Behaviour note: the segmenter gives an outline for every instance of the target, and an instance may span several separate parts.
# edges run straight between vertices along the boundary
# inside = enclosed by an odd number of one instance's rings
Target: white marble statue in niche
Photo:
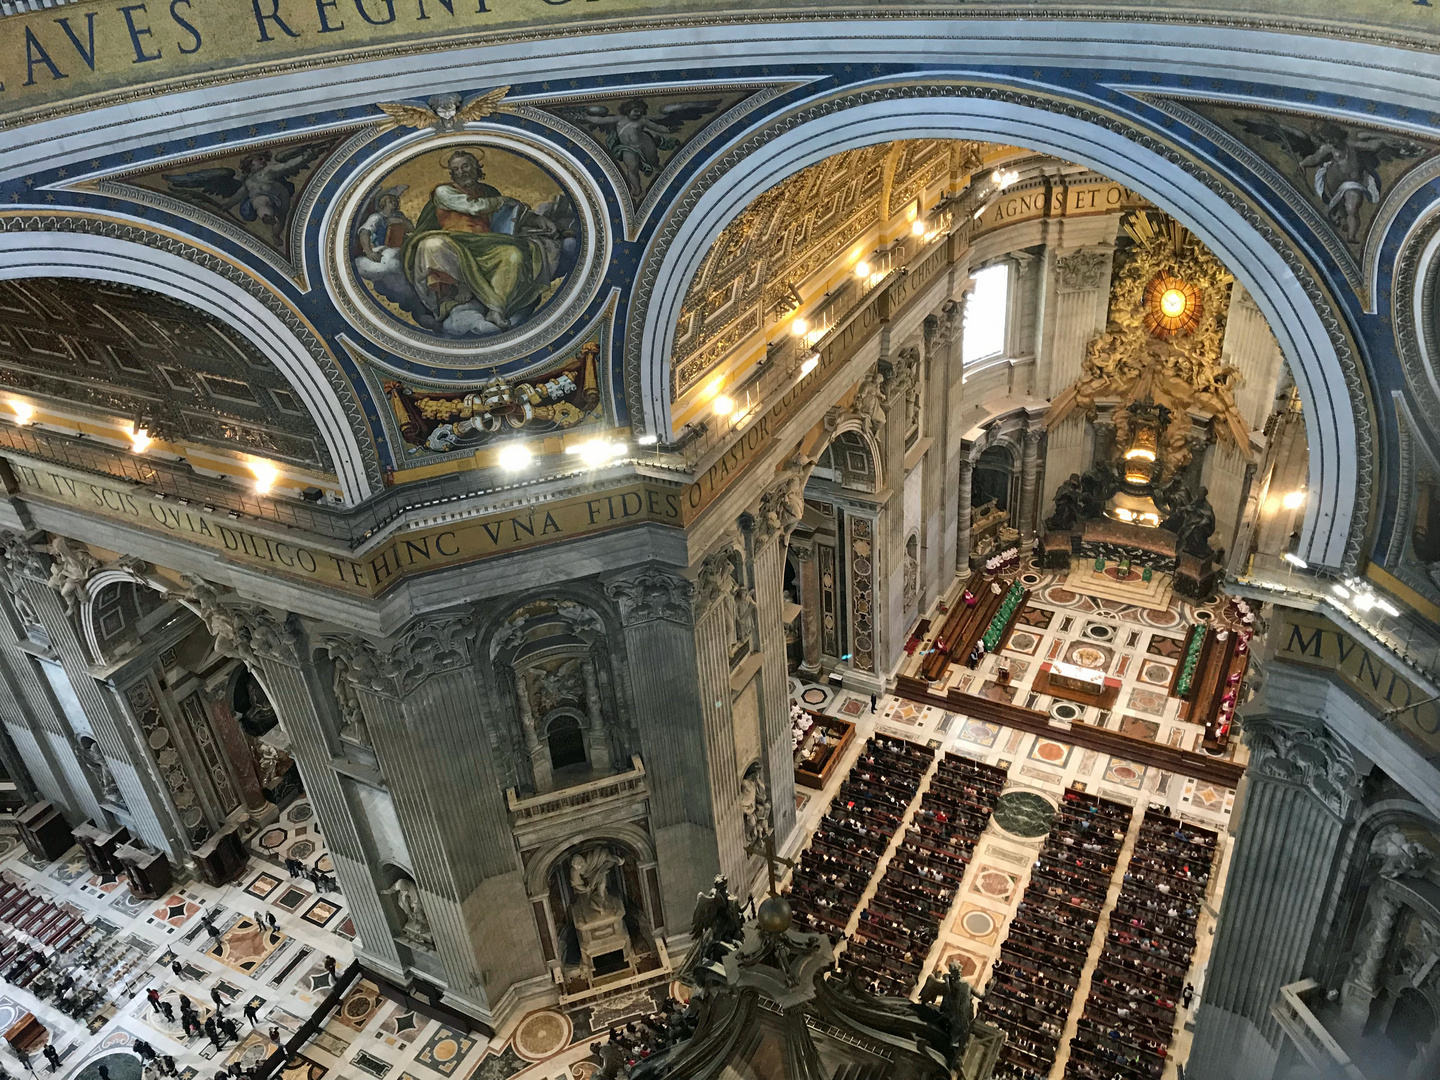
[[[569,883],[572,891],[571,919],[579,942],[582,966],[593,975],[596,958],[622,951],[627,964],[631,962],[631,944],[625,922],[625,906],[622,898],[611,893],[609,886],[610,871],[622,864],[622,859],[606,847],[600,846],[574,855],[570,860],[568,870]]]
[[[400,937],[414,944],[429,948],[434,946],[433,934],[422,904],[418,888],[410,878],[401,873],[384,894],[395,897],[396,904],[404,921],[398,932]]]

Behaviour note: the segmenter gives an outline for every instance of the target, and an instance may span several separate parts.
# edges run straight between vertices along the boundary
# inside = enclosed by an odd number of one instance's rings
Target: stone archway
[[[1019,145],[1080,162],[1135,188],[1180,220],[1217,253],[1261,306],[1302,392],[1311,456],[1308,506],[1299,554],[1314,565],[1338,566],[1356,557],[1367,510],[1363,504],[1370,485],[1369,419],[1357,366],[1339,329],[1332,304],[1266,221],[1147,136],[1084,110],[1025,95],[932,81],[853,92],[811,104],[753,133],[699,178],[688,206],[649,246],[641,287],[627,327],[627,380],[637,430],[671,436],[669,358],[682,299],[716,237],[756,198],[780,180],[841,151],[892,140],[914,138],[971,138]]]

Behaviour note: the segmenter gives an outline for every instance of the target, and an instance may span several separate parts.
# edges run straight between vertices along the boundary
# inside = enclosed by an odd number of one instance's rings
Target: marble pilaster
[[[707,578],[721,578],[719,589],[727,588],[728,574],[718,570],[708,576],[704,567],[695,592],[694,644],[703,727],[704,760],[707,767],[706,787],[713,806],[712,824],[720,871],[739,889],[748,879],[743,817],[739,810],[739,767],[735,750],[729,656],[733,635],[733,616],[731,606],[723,602],[723,595]],[[723,555],[723,551],[709,557],[707,563]]]
[[[762,539],[758,532],[754,560],[754,569],[761,655],[761,727],[762,751],[772,810],[772,823],[777,848],[783,848],[795,827],[795,785],[793,761],[793,745],[790,732],[788,669],[783,619],[785,558],[787,534],[783,528]]]
[[[1316,718],[1248,711],[1244,723],[1251,756],[1239,830],[1198,1012],[1196,1034],[1186,1074],[1204,1080],[1268,1080],[1276,1066],[1285,1035],[1270,1011],[1282,986],[1304,978],[1306,959],[1324,906],[1332,867],[1353,800],[1354,768],[1349,752]]]
[[[125,706],[118,701],[114,689],[98,682],[90,673],[89,660],[65,600],[43,582],[22,576],[17,581],[33,614],[46,631],[53,657],[70,687],[125,804],[130,830],[149,845],[166,852],[173,862],[185,859],[185,830],[165,795],[142,735]],[[98,822],[104,818],[88,784],[89,800],[80,792],[82,803]],[[73,728],[63,741],[79,767]]]
[[[380,645],[374,658],[361,646],[345,656],[412,863],[408,868],[418,889],[451,996],[469,1004],[471,1010],[486,1011],[517,982],[545,974],[542,946],[534,935],[516,930],[533,924],[523,873],[513,839],[503,783],[477,701],[473,622],[467,615],[440,615],[415,621],[397,638]]]
[[[658,857],[662,905],[670,925],[682,925],[681,914],[691,911],[696,894],[706,888],[720,868],[717,854],[716,815],[709,796],[709,757],[699,750],[706,746],[706,715],[701,703],[696,636],[692,628],[691,583],[673,574],[651,565],[627,571],[605,582],[606,593],[617,604],[623,624],[627,656],[644,659],[630,665],[635,714],[650,797],[650,820]]]

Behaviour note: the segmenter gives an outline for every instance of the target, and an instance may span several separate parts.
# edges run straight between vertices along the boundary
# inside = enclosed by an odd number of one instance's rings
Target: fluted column
[[[1021,486],[1019,506],[1019,538],[1022,551],[1028,550],[1035,537],[1036,501],[1039,467],[1039,444],[1044,431],[1037,425],[1025,429],[1021,463]]]
[[[957,574],[968,575],[972,541],[973,510],[972,505],[972,487],[974,462],[967,456],[962,456],[959,462],[959,469],[957,509],[958,522],[957,535]]]
[[[656,846],[660,884],[667,926],[687,929],[697,893],[708,886],[720,868],[715,831],[715,814],[709,794],[709,769],[695,635],[692,629],[691,584],[672,573],[650,566],[624,572],[605,582],[606,594],[617,603],[623,626],[635,705],[635,716],[650,796],[650,823]]]
[[[1304,967],[1323,907],[1332,867],[1351,806],[1355,773],[1349,750],[1325,730],[1323,719],[1278,713],[1246,712],[1245,736],[1251,750],[1241,821],[1203,991],[1187,1074],[1201,1080],[1270,1080],[1285,1036],[1270,1011],[1283,986],[1306,976]]]
[[[291,637],[258,654],[252,653],[247,662],[261,685],[286,735],[308,799],[314,808],[335,868],[334,872],[352,916],[357,933],[356,950],[367,962],[394,976],[403,976],[393,937],[371,869],[348,782],[332,768],[331,742],[327,735],[326,722],[318,704],[329,691],[297,639]]]
[[[99,682],[90,674],[88,657],[67,601],[42,581],[25,575],[18,579],[19,590],[45,630],[58,668],[53,674],[66,680],[83,712],[89,735],[93,737],[115,782],[132,830],[146,843],[163,852],[174,862],[184,862],[187,844],[185,830],[167,796],[156,765],[137,725],[112,688]],[[92,784],[80,764],[75,744],[75,722],[67,732],[51,739],[55,759],[65,770],[85,814],[98,822],[107,820]]]
[[[779,529],[762,538],[762,530],[757,532],[754,568],[762,659],[761,678],[761,735],[772,814],[771,821],[777,846],[782,848],[795,827],[793,745],[790,733],[788,672],[783,618],[786,533]]]
[[[802,658],[799,670],[806,675],[815,676],[819,674],[821,653],[821,625],[822,615],[818,564],[812,542],[792,544],[791,549],[800,568],[799,589],[801,606]]]
[[[345,657],[398,818],[433,942],[410,940],[411,947],[432,946],[444,972],[448,995],[484,1015],[515,983],[544,975],[546,967],[513,837],[502,777],[493,758],[475,666],[474,625],[468,614],[430,616],[415,621],[396,637],[370,646],[342,641],[335,646],[352,648]]]
[[[598,683],[593,660],[587,657],[581,665],[585,688],[589,738],[590,764],[593,769],[603,772],[612,772],[612,755],[603,715]]]

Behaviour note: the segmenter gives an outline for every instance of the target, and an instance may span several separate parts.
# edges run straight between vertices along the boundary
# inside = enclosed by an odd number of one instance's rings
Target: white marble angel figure
[[[569,883],[575,895],[574,911],[578,919],[589,921],[599,916],[613,913],[616,908],[622,906],[619,898],[610,896],[608,890],[608,877],[611,870],[623,861],[607,848],[601,846],[573,856],[569,866]]]

